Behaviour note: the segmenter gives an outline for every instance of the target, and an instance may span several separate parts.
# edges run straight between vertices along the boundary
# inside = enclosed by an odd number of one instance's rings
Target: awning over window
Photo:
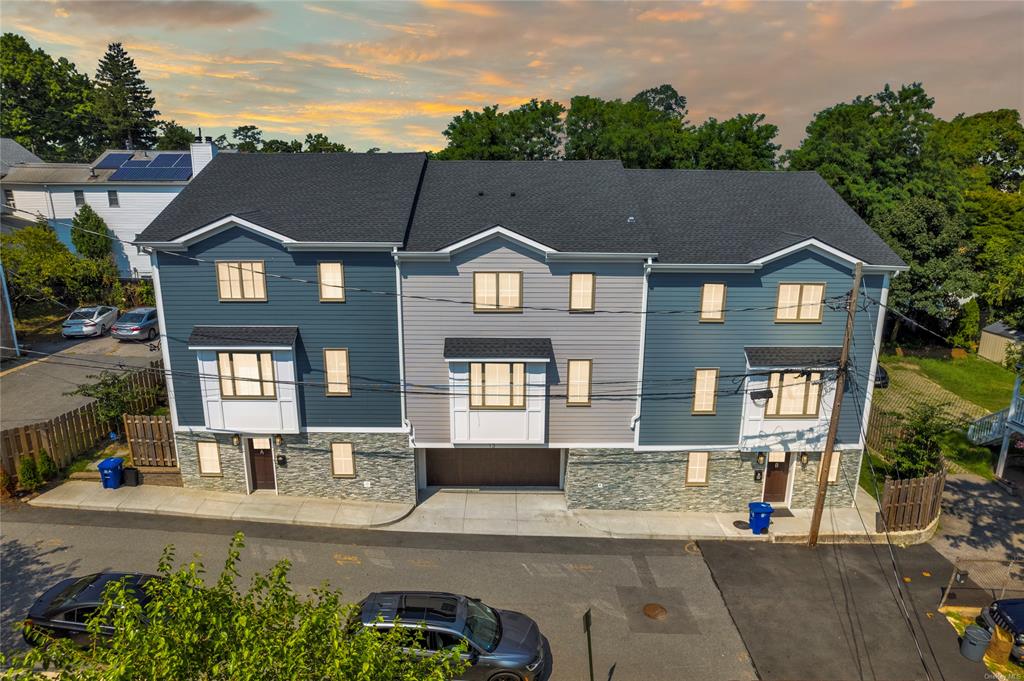
[[[206,349],[244,348],[265,349],[293,349],[298,333],[298,327],[294,326],[194,326],[188,341],[189,348],[193,350]]]
[[[445,339],[444,350],[444,358],[449,361],[458,360],[515,360],[550,361],[554,355],[550,338],[478,338],[456,337]]]
[[[841,351],[841,347],[823,346],[762,346],[760,347],[744,347],[748,363],[751,368],[769,368],[792,369],[825,368],[838,367]]]

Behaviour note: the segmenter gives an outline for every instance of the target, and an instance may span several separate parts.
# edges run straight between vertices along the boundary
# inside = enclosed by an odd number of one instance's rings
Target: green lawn
[[[920,368],[924,375],[947,390],[973,403],[992,411],[998,411],[1008,406],[1012,395],[1015,376],[1012,372],[992,362],[973,356],[962,359],[940,359],[910,356],[885,355],[881,357],[882,364],[912,364]]]
[[[859,475],[859,486],[877,500],[876,491],[880,494],[884,487],[886,465],[882,459],[867,451],[862,459],[862,463]],[[875,477],[874,484],[872,482],[872,470],[868,463],[869,457],[874,468]]]
[[[966,434],[960,431],[949,431],[941,438],[941,446],[945,457],[973,473],[987,479],[994,479],[994,463],[995,455],[993,451],[986,447],[974,445],[967,439]]]

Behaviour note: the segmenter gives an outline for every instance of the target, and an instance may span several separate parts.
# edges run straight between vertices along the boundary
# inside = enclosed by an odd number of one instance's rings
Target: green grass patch
[[[881,458],[870,452],[866,452],[862,460],[859,476],[859,486],[863,489],[877,501],[876,488],[877,485],[877,493],[880,495],[884,488],[886,464]],[[874,484],[872,478],[872,467],[873,465],[875,475]]]
[[[969,441],[965,433],[961,431],[949,431],[939,439],[943,454],[946,458],[958,464],[970,472],[990,480],[994,478],[994,465],[995,455],[993,451],[987,447],[975,445]]]
[[[916,365],[924,375],[945,389],[973,403],[992,411],[998,411],[1008,406],[1012,395],[1015,377],[1012,372],[996,364],[973,355],[962,359],[920,357],[908,355],[902,357],[894,355],[884,355],[881,359],[882,363],[888,365],[903,363]]]

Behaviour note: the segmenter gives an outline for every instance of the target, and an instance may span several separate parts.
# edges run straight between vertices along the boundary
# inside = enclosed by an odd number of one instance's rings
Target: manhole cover
[[[667,609],[663,606],[657,603],[649,603],[643,606],[643,611],[646,617],[656,620],[663,620],[667,617],[668,613]]]
[[[745,530],[749,530],[750,526],[748,522],[739,520],[733,522],[734,527],[738,529]]]

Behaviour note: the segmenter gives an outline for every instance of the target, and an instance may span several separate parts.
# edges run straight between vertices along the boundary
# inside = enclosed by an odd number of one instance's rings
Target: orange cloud
[[[674,8],[676,9],[662,8],[651,9],[643,12],[637,16],[637,21],[667,23],[683,23],[687,22],[698,21],[704,18],[704,13],[699,9],[688,7]]]
[[[460,0],[421,0],[421,4],[431,9],[446,10],[467,14],[478,17],[495,17],[503,15],[496,6],[487,4],[472,2],[464,2]]]
[[[702,0],[701,5],[707,7],[717,7],[731,13],[747,13],[753,6],[752,0]]]
[[[355,74],[374,80],[402,80],[397,74],[384,71],[368,66],[342,60],[330,55],[313,53],[293,52],[284,52],[284,56],[299,62],[316,64],[329,68],[349,71]]]
[[[900,10],[912,8],[916,5],[916,0],[901,0],[895,3],[892,8],[894,10]]]
[[[394,65],[429,62],[447,58],[458,58],[468,56],[469,50],[465,48],[438,48],[431,50],[418,50],[412,47],[392,46],[379,43],[354,43],[343,46],[347,52],[372,59],[385,64]]]
[[[496,72],[486,71],[479,75],[478,81],[480,84],[497,87],[510,87],[515,86],[513,82],[507,78]]]

